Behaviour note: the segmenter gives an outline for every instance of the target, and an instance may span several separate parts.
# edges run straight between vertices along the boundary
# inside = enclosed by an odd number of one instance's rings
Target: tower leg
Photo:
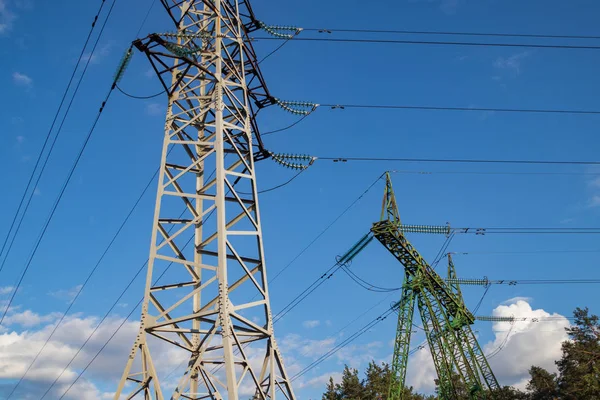
[[[402,294],[398,306],[398,320],[392,364],[392,380],[389,391],[389,400],[404,400],[406,374],[409,355],[409,348],[413,324],[414,307],[416,298],[411,286],[412,277],[406,272],[402,289]]]

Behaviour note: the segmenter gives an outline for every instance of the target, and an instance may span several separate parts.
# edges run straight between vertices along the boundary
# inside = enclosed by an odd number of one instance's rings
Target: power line
[[[402,289],[401,287],[393,288],[386,288],[371,284],[358,276],[346,266],[342,264],[342,270],[356,283],[363,288],[369,291],[382,293],[389,292],[394,292]]]
[[[13,292],[0,320],[0,326],[3,321],[15,297],[17,292],[20,287],[25,276],[30,267],[33,260],[50,224],[54,215],[70,181],[88,144],[100,118],[107,102],[114,89],[115,85],[113,84],[109,90],[101,104],[100,108],[90,129],[80,149],[76,158],[73,163],[65,181],[54,204],[37,240],[26,264],[14,288]],[[114,0],[111,6],[110,12],[115,4],[116,0]]]
[[[24,269],[19,278],[8,303],[0,319],[0,326],[3,321],[27,272],[51,221],[58,206],[62,198],[87,145],[103,111],[105,105],[108,100],[113,89],[111,88],[106,96],[91,128],[66,179],[47,219],[37,240],[33,250],[28,260]]]
[[[148,258],[136,272],[105,314],[100,321],[88,336],[71,359],[58,376],[46,391],[40,400],[46,396],[55,385],[90,340],[117,305],[124,295],[144,269],[148,262]],[[108,344],[128,319],[139,306],[143,300],[143,297],[142,297],[119,326],[101,348],[89,362],[69,388],[64,392],[62,396],[66,394]],[[154,285],[158,283],[160,279],[164,276],[174,262],[170,262],[159,276],[154,283]],[[191,241],[193,237],[192,236],[185,244],[182,249],[185,249]],[[185,208],[180,214],[179,219],[186,212]],[[174,228],[174,226],[167,230],[169,234]]]
[[[335,353],[349,344],[361,336],[369,330],[387,318],[389,315],[394,313],[394,309],[395,308],[391,307],[383,313],[357,331],[339,344],[330,350],[314,361],[291,378],[292,382],[305,374],[309,371],[317,366]]]
[[[313,112],[310,112],[304,115],[296,121],[289,125],[283,128],[281,128],[270,131],[265,132],[260,134],[261,137],[288,130],[292,128],[300,123],[312,113]]]
[[[600,161],[588,161],[566,160],[531,160],[483,159],[455,159],[433,158],[410,158],[388,157],[335,157],[327,156],[325,157],[315,157],[318,159],[332,161],[337,163],[356,162],[404,162],[427,163],[457,163],[480,164],[509,164],[554,165],[600,165]]]
[[[94,18],[89,32],[82,48],[78,59],[75,65],[58,107],[56,111],[42,147],[38,155],[37,159],[19,203],[17,210],[14,215],[0,251],[0,258],[3,254],[19,215],[27,197],[27,192],[32,188],[32,184],[36,171],[42,160],[43,155],[51,137],[51,134],[57,121],[67,96],[75,77],[76,72],[85,53],[100,14],[106,1],[102,0],[99,8]],[[105,21],[93,47],[73,94],[71,100],[65,113],[57,133],[52,143],[37,179],[34,185],[24,210],[4,259],[0,267],[0,273],[5,265],[7,259],[24,217],[27,211],[34,193],[33,189],[37,186],[45,168],[47,162],[52,152],[57,139],[60,134],[63,124],[69,112],[70,108],[79,88],[103,31],[112,11],[112,5]]]
[[[282,318],[290,312],[319,287],[325,283],[329,279],[343,266],[337,262],[328,269],[318,278],[314,281],[276,314],[273,319],[273,324]]]
[[[132,95],[126,92],[118,85],[115,87],[124,95],[131,98],[136,99],[149,99],[154,98],[165,93],[164,89],[159,92],[156,93],[151,95],[143,96]]]
[[[462,228],[452,228],[456,233],[481,235],[492,234],[600,234],[600,228],[585,228],[581,227],[569,228],[561,228],[549,227],[545,228],[525,227],[487,228],[481,227],[466,227]]]
[[[10,399],[50,341],[61,324],[98,268],[119,235],[151,185],[157,177],[159,171],[157,170],[152,177],[139,196],[112,238],[109,243],[84,281],[69,304],[67,308],[62,314],[58,321],[54,326],[50,334],[29,365],[9,394],[6,400]],[[138,276],[141,271],[141,268],[131,282],[127,286],[127,290],[132,283],[134,279]],[[117,299],[117,303],[121,299],[122,295]]]
[[[518,255],[541,254],[547,254],[570,253],[600,253],[600,250],[532,250],[530,251],[488,251],[452,252],[449,254],[456,255]]]
[[[545,109],[513,108],[476,107],[464,107],[442,106],[409,105],[361,104],[320,104],[320,107],[328,107],[332,109],[369,109],[392,110],[412,110],[435,111],[466,111],[489,112],[516,113],[551,114],[564,114],[587,115],[596,115],[600,114],[600,110],[586,110],[564,109]]]
[[[296,32],[295,32],[281,44],[261,59],[257,64],[259,65],[261,64],[267,59],[280,50],[293,38],[298,35],[301,31],[302,30],[296,30]]]
[[[148,258],[141,266],[117,298],[109,309],[104,315],[101,320],[79,348],[78,349],[69,362],[46,391],[40,400],[41,400],[48,394],[86,345],[117,305],[126,292],[131,286],[135,280],[147,265]],[[142,297],[127,316],[103,345],[85,367],[62,395],[59,399],[62,399],[74,385],[114,337],[128,319],[139,306],[143,300]],[[153,284],[156,285],[173,264],[172,260],[166,267],[164,271],[160,274]],[[183,246],[181,250],[185,250],[194,237],[192,235]],[[212,210],[207,216],[207,220],[212,216],[215,210]],[[180,218],[186,211],[185,207],[178,218]],[[216,170],[209,175],[209,180],[216,172]],[[168,234],[175,228],[174,226],[169,229]]]
[[[491,285],[494,284],[498,285],[507,284],[505,285],[530,284],[600,284],[600,279],[582,278],[584,279],[536,279],[514,280],[490,280],[487,282]]]
[[[550,176],[600,176],[600,173],[582,172],[536,172],[514,171],[429,171],[407,170],[390,170],[389,173],[424,175],[512,175],[533,176],[531,175]]]
[[[495,33],[452,31],[432,31],[400,30],[363,29],[333,28],[335,29],[325,28],[302,28],[303,31],[316,31],[320,33],[333,33],[337,32],[350,33],[372,33],[395,34],[428,35],[440,35],[463,36],[494,37],[506,37],[529,38],[560,39],[585,39],[600,40],[600,36],[580,35],[568,35],[560,34],[556,35],[550,34],[532,34],[510,33]]]
[[[485,290],[483,294],[475,308],[473,310],[473,314],[477,312],[481,306],[485,297],[489,291],[490,285],[486,285]]]
[[[264,40],[268,41],[277,40],[283,40],[309,42],[351,43],[358,44],[393,44],[416,45],[454,46],[491,47],[516,48],[560,49],[581,50],[600,50],[600,46],[594,45],[563,45],[559,44],[521,43],[505,43],[483,42],[440,41],[414,40],[400,40],[378,39],[363,39],[341,38],[316,38],[294,37],[293,39],[276,37],[264,37],[252,37],[250,41],[259,41]]]
[[[345,215],[376,185],[378,181],[382,178],[383,174],[381,174],[355,199],[322,230],[318,234],[298,253],[271,279],[270,278],[270,283],[272,283],[296,261],[330,229]]]

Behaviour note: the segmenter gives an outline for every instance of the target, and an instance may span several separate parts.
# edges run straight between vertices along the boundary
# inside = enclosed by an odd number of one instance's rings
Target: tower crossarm
[[[398,225],[388,220],[384,220],[374,224],[371,229],[374,235],[379,241],[405,268],[409,273],[416,276],[419,272],[423,279],[430,281],[430,285],[425,285],[425,289],[434,291],[437,298],[439,298],[449,315],[454,319],[461,319],[463,323],[473,324],[474,318],[471,312],[467,309],[457,296],[438,274],[434,271],[404,235]]]
[[[197,46],[198,40],[207,41],[212,37],[207,24],[202,30],[203,22],[210,13],[216,15],[219,11],[215,1],[206,0],[192,2],[206,4],[205,11],[199,14],[197,5],[193,7],[189,6],[190,1],[170,0],[160,0],[179,30],[175,33],[152,34],[145,38],[134,43],[137,48],[148,56],[166,92],[170,95],[177,87],[178,81],[173,81],[171,74],[175,67],[172,59],[177,58],[180,70],[186,63],[202,69],[206,66],[205,57],[214,53],[210,47]],[[243,46],[230,46],[229,58],[238,60],[243,64],[234,66],[223,64],[223,74],[232,76],[236,80],[234,76],[243,68],[248,99],[247,108],[250,117],[249,121],[254,137],[254,157],[256,161],[267,158],[269,154],[264,147],[257,120],[258,112],[265,107],[276,103],[273,97],[270,93],[263,75],[260,69],[257,55],[249,35],[256,25],[256,19],[249,1],[223,0],[219,2],[221,9],[221,13],[227,14],[224,20],[233,25],[242,26],[241,39]],[[210,76],[211,68],[205,68],[206,74]],[[164,47],[164,51],[160,51],[160,47]]]

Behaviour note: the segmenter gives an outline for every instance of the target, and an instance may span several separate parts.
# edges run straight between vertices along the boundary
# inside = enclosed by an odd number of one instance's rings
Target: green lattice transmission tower
[[[386,174],[386,183],[381,220],[372,226],[371,232],[392,254],[404,267],[404,280],[401,297],[396,306],[399,314],[392,367],[393,372],[397,378],[391,386],[389,396],[389,400],[402,400],[403,398],[415,304],[418,304],[418,308],[439,381],[440,394],[443,399],[452,400],[459,398],[458,389],[459,384],[465,385],[472,399],[483,399],[500,387],[479,345],[471,328],[475,318],[465,305],[458,284],[449,284],[435,272],[404,235],[406,229],[402,226],[389,174]],[[449,281],[457,276],[450,258],[449,273]]]

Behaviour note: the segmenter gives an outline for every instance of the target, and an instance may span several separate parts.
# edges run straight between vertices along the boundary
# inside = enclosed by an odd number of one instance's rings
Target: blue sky
[[[598,51],[512,48],[291,42],[261,65],[271,93],[279,98],[329,104],[397,104],[521,108],[599,109],[597,67],[600,55]],[[274,276],[385,170],[428,171],[434,174],[394,173],[393,178],[401,214],[405,223],[463,226],[599,226],[600,171],[585,167],[419,164],[382,162],[340,164],[319,160],[290,185],[260,197],[269,276]],[[0,349],[14,365],[27,365],[45,332],[90,270],[157,167],[164,124],[165,97],[136,101],[114,92],[17,296],[11,324],[0,328]],[[266,146],[273,151],[328,156],[571,160],[595,160],[599,143],[596,133],[598,116],[371,110],[332,110],[320,108],[295,128],[265,138]],[[98,5],[94,2],[44,2],[32,0],[0,0],[0,143],[5,188],[0,215],[0,234],[4,237]],[[264,1],[253,4],[257,17],[267,23],[305,27],[467,31],[594,35],[600,4],[592,1],[532,1],[528,2],[447,0],[375,2],[306,0],[302,2]],[[18,238],[0,278],[0,288],[10,287],[18,276],[115,72],[116,66],[145,15],[149,1],[118,1],[62,132]],[[541,251],[535,254],[476,254],[455,256],[459,276],[471,278],[518,279],[596,278],[599,253],[543,253],[558,250],[600,250],[593,235],[458,235],[448,250],[455,252]],[[367,292],[339,273],[276,325],[276,333],[290,369],[298,370],[344,339],[336,331],[377,302],[383,302],[341,334],[347,336],[379,314],[397,297]],[[153,185],[72,311],[70,322],[82,335],[64,336],[62,344],[72,350],[105,311],[147,257],[154,198]],[[272,309],[278,311],[317,277],[366,232],[379,215],[384,182],[380,182],[271,285]],[[599,307],[592,286],[538,286],[492,286],[478,314],[516,313],[569,315],[576,306]],[[297,388],[300,398],[318,398],[325,378],[341,369],[345,361],[361,369],[368,358],[389,361],[396,321],[390,318],[302,378]],[[562,335],[559,324],[514,328],[510,346],[495,358],[521,372],[499,374],[502,384],[519,384],[528,365],[514,355],[527,338],[536,337],[555,352],[536,361],[550,368]],[[380,286],[400,286],[403,269],[375,242],[353,262],[352,269],[361,277]],[[160,90],[157,78],[148,73],[149,64],[138,53],[126,73],[121,86],[133,94],[148,95]],[[267,160],[259,166],[259,186],[265,190],[288,179],[292,173]],[[114,391],[114,371],[92,368],[80,390]],[[263,111],[259,122],[263,131],[285,127],[296,118],[275,107]],[[138,279],[109,323],[115,326],[143,294],[143,279]],[[121,363],[132,342],[136,324],[133,320],[105,362]],[[484,346],[502,342],[504,326],[478,322],[475,327]],[[431,390],[426,351],[416,353],[414,363],[424,367],[409,376],[423,390]],[[141,33],[170,31],[166,15],[157,3]],[[445,238],[410,236],[427,260],[434,257]],[[566,172],[572,175],[449,174],[445,172]],[[23,387],[33,394],[48,382],[46,375],[34,373]],[[474,308],[484,289],[463,288],[467,304]],[[0,377],[0,398],[14,384],[18,371]],[[268,54],[279,42],[256,42],[258,56]],[[538,41],[544,43],[573,43],[565,40]],[[3,290],[0,300],[8,300],[8,290]]]

